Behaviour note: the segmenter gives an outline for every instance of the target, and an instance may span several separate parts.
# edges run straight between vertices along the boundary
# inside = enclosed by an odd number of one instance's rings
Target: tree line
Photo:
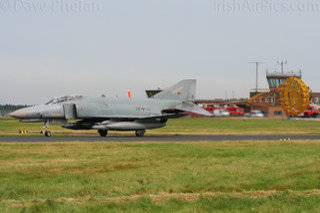
[[[27,107],[27,105],[15,105],[8,104],[4,105],[0,105],[0,117],[5,117],[9,116],[10,113],[16,110]]]

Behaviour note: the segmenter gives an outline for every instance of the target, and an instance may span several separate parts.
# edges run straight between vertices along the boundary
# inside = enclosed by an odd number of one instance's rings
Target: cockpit
[[[57,97],[46,103],[45,105],[51,105],[55,104],[60,103],[71,101],[74,101],[82,98],[82,96],[78,95],[70,95],[68,96],[63,96]]]

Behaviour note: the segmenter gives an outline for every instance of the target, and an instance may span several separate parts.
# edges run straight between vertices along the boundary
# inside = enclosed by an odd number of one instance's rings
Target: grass
[[[147,131],[147,135],[226,135],[249,134],[265,134],[269,135],[276,134],[319,134],[320,130],[320,122],[313,120],[303,120],[271,119],[266,118],[262,119],[248,119],[244,121],[242,118],[183,118],[179,119],[175,119],[169,120],[165,128]],[[43,129],[41,123],[20,123],[16,120],[8,118],[6,119],[0,119],[0,136],[17,136],[19,130],[29,130],[30,135],[40,136],[39,132]],[[85,131],[74,131],[61,128],[59,125],[52,125],[51,128],[54,132],[55,135],[66,135],[97,134],[95,130]],[[128,134],[133,135],[133,132],[126,133],[112,132],[110,133],[114,135],[119,134]]]
[[[226,212],[319,212],[320,206],[320,141],[304,141],[278,142],[271,141],[267,142],[210,142],[188,143],[51,143],[24,144],[0,143],[0,212],[117,212],[121,211],[138,212]]]

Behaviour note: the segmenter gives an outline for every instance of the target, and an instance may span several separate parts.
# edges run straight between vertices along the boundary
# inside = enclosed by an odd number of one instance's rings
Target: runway
[[[287,139],[296,140],[320,140],[320,135],[217,135],[213,136],[200,135],[196,136],[147,136],[143,137],[127,136],[110,136],[103,138],[99,136],[70,136],[64,137],[58,136],[54,136],[50,138],[42,137],[31,137],[25,136],[15,137],[0,137],[0,143],[8,142],[12,143],[16,142],[18,143],[41,142],[193,142],[210,141],[214,142],[223,141],[270,141]]]

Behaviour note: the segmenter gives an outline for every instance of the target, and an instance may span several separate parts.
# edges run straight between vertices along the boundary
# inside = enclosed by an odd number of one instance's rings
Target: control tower
[[[251,108],[254,109],[260,110],[266,115],[270,117],[279,116],[284,116],[285,114],[280,104],[280,99],[279,94],[277,91],[277,87],[287,79],[291,77],[302,79],[302,74],[301,70],[297,72],[284,72],[282,68],[282,71],[278,72],[277,71],[273,72],[266,71],[266,77],[268,84],[269,88],[264,90],[258,91],[252,91],[250,94],[250,98],[249,100],[251,104]]]
[[[271,72],[267,71],[266,74],[267,82],[268,80],[269,89],[272,89],[276,87],[282,83],[288,78],[291,77],[295,77],[301,79],[302,77],[302,72],[301,70],[298,72]]]

